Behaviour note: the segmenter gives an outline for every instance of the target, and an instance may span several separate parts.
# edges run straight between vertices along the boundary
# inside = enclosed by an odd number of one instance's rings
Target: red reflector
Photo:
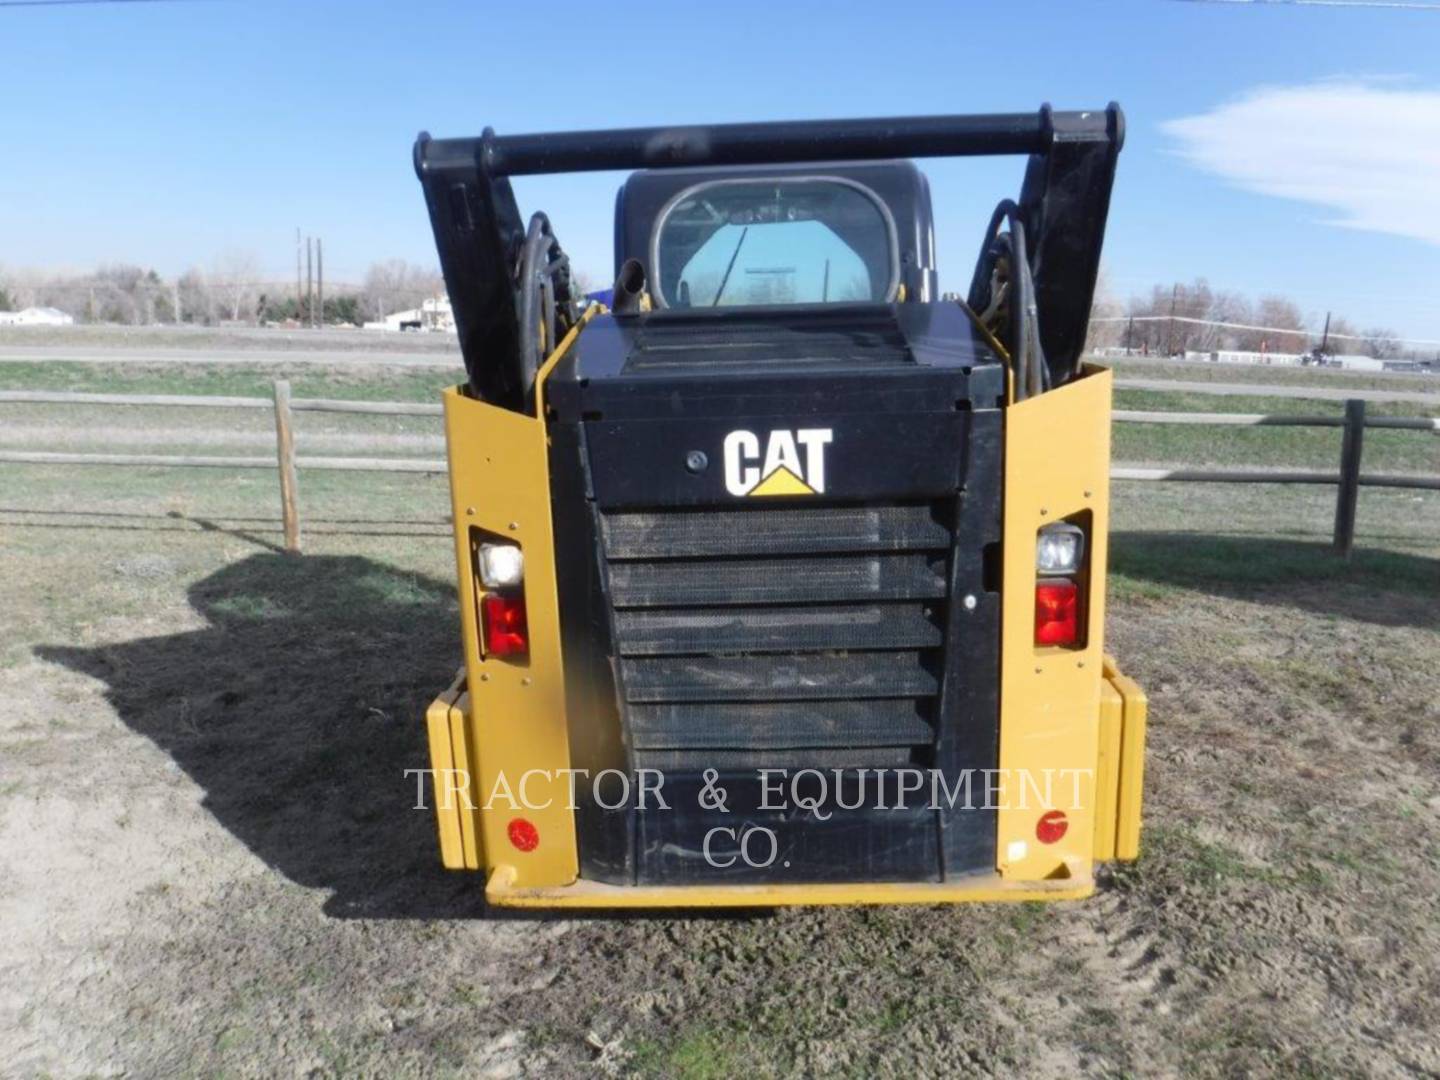
[[[509,822],[507,831],[510,840],[514,847],[523,852],[533,851],[539,845],[539,837],[538,830],[534,824],[524,818],[516,818]]]
[[[1063,811],[1054,810],[1048,812],[1041,816],[1037,823],[1036,830],[1036,837],[1039,842],[1045,844],[1052,844],[1063,838],[1068,829],[1068,820]]]
[[[1040,645],[1074,645],[1078,639],[1078,591],[1074,582],[1065,579],[1051,581],[1041,580],[1036,584],[1035,630],[1035,644]]]
[[[528,636],[524,598],[499,594],[489,594],[482,598],[482,614],[485,650],[487,654],[497,656],[509,656],[522,655],[528,652]]]

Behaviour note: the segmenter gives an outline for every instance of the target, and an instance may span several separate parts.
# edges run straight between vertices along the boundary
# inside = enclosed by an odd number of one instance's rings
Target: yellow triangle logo
[[[748,493],[752,497],[813,495],[817,493],[789,469],[782,465],[777,468]]]

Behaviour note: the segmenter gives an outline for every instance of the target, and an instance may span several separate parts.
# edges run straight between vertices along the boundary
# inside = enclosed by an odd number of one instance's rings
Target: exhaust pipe
[[[645,293],[646,278],[644,268],[638,260],[631,258],[624,262],[614,283],[612,301],[612,312],[616,314],[627,314],[641,311],[641,299]]]

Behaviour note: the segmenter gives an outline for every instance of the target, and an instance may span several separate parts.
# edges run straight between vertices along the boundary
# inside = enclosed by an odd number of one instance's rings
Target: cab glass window
[[[656,227],[654,251],[655,277],[663,303],[671,308],[879,301],[892,300],[897,278],[893,226],[877,197],[858,185],[832,178],[718,181],[696,187],[671,204]]]

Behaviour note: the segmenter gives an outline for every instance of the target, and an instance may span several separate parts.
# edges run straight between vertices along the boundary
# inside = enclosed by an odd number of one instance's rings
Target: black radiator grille
[[[603,513],[600,524],[614,617],[623,712],[637,766],[668,769],[891,766],[919,761],[934,741],[933,714],[940,685],[949,547],[948,504],[914,503],[856,507],[761,507],[745,510],[679,510]]]
[[[841,316],[826,312],[781,324],[770,318],[748,323],[729,320],[717,326],[711,318],[668,311],[663,317],[646,320],[636,334],[624,369],[626,373],[675,371],[698,367],[712,372],[718,364],[749,368],[798,368],[820,366],[832,371],[838,366],[859,367],[891,366],[914,363],[907,340],[888,308],[858,313],[852,306]]]

